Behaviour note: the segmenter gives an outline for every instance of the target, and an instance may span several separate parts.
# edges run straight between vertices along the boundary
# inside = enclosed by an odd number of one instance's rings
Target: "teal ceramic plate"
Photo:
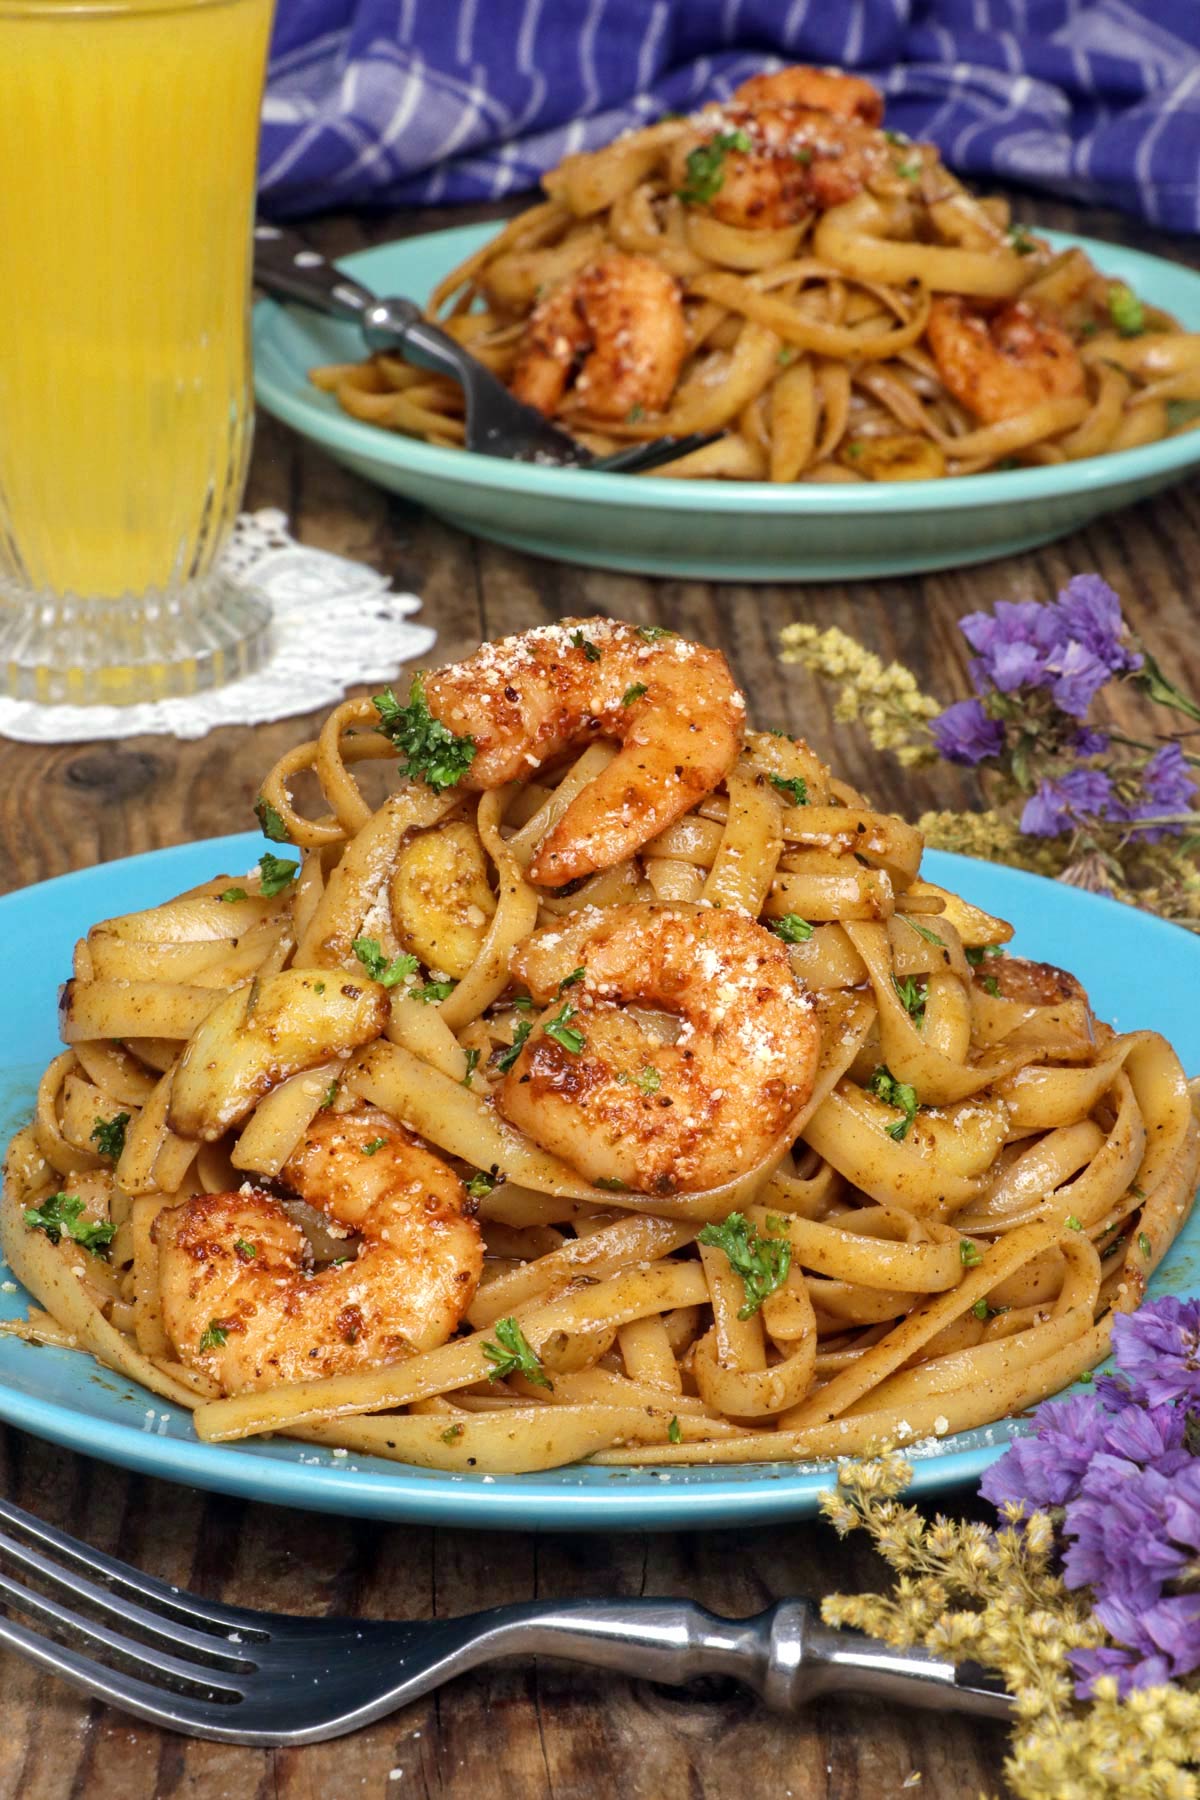
[[[255,313],[255,383],[261,405],[369,480],[416,501],[468,532],[567,562],[647,574],[744,582],[873,578],[980,562],[1046,542],[1167,485],[1200,462],[1200,431],[1137,449],[1052,467],[922,482],[794,485],[645,478],[536,467],[440,448],[352,419],[307,381],[307,371],[320,363],[359,360],[364,350],[355,328],[303,309],[264,300]],[[493,234],[494,226],[470,226],[404,240],[349,257],[342,265],[381,295],[400,293],[424,300],[439,279]],[[1046,232],[1056,246],[1081,245],[1101,268],[1193,329],[1200,329],[1200,274],[1167,261],[1108,243]]]
[[[194,1436],[189,1416],[77,1353],[0,1337],[0,1417],[37,1435],[138,1471],[234,1495],[344,1514],[495,1529],[669,1529],[756,1523],[811,1515],[831,1478],[828,1464],[657,1470],[609,1470],[584,1466],[519,1477],[455,1476],[278,1440],[239,1447],[202,1445]],[[1021,951],[1068,966],[1086,982],[1100,1016],[1122,1027],[1155,1027],[1174,1041],[1188,1070],[1200,1070],[1200,942],[1177,928],[1112,902],[1017,871],[931,852],[925,865],[931,877],[1014,922]],[[254,836],[234,836],[105,864],[0,898],[0,937],[21,952],[10,960],[0,1034],[0,1139],[29,1117],[38,1077],[58,1046],[55,1015],[56,986],[68,970],[73,941],[98,919],[157,902],[223,871],[235,874],[251,867],[264,845]],[[936,1490],[977,1478],[1009,1439],[1009,1427],[998,1425],[943,1440],[915,1462],[917,1490]],[[1200,1218],[1197,1213],[1155,1276],[1152,1291],[1200,1292]],[[0,1316],[21,1316],[26,1296],[9,1280],[0,1292]]]

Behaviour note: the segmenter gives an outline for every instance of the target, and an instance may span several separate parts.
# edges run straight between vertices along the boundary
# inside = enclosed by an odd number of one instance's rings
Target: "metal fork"
[[[639,473],[672,461],[713,441],[718,434],[695,434],[640,443],[599,458],[534,409],[517,400],[501,381],[453,337],[425,319],[420,307],[405,297],[380,298],[327,260],[295,232],[260,222],[254,230],[254,279],[266,291],[358,324],[370,350],[397,353],[410,363],[453,378],[463,387],[466,404],[466,449],[482,454],[507,459],[612,472]]]
[[[1004,1719],[1009,1699],[984,1671],[972,1665],[954,1666],[919,1652],[899,1651],[852,1632],[827,1628],[810,1599],[783,1600],[749,1619],[726,1619],[679,1598],[518,1603],[443,1621],[407,1622],[304,1618],[213,1603],[160,1582],[46,1525],[13,1504],[0,1500],[0,1602],[44,1627],[42,1631],[0,1614],[0,1642],[118,1709],[189,1736],[261,1746],[297,1745],[327,1740],[366,1725],[470,1669],[503,1657],[539,1655],[606,1668],[673,1686],[711,1675],[736,1677],[775,1709],[791,1710],[818,1696],[837,1693]]]

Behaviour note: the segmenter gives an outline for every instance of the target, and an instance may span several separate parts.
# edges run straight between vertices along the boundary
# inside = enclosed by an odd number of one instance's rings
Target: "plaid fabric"
[[[568,152],[601,145],[628,128],[727,94],[749,74],[794,60],[862,69],[886,91],[891,126],[936,143],[951,166],[971,177],[1008,178],[1081,200],[1105,201],[1173,230],[1200,230],[1200,0],[281,0],[264,111],[261,182],[264,209],[285,216],[333,206],[492,200],[530,187]]]

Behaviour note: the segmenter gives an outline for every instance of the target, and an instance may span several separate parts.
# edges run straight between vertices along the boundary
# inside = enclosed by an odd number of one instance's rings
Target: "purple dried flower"
[[[999,722],[989,717],[978,698],[954,703],[932,722],[931,731],[940,754],[948,761],[971,765],[1001,754],[1004,742],[1003,729]]]
[[[1179,1544],[1169,1534],[1164,1505],[1175,1483],[1186,1480],[1189,1472],[1200,1477],[1195,1461],[1183,1451],[1182,1458],[1192,1469],[1166,1474],[1155,1468],[1141,1468],[1104,1455],[1094,1458],[1085,1474],[1080,1495],[1068,1504],[1064,1528],[1068,1540],[1063,1569],[1070,1588],[1092,1587],[1098,1600],[1112,1598],[1145,1609],[1161,1599],[1163,1584],[1179,1575],[1200,1546]]]
[[[1113,1329],[1113,1352],[1133,1399],[1156,1408],[1180,1400],[1200,1406],[1200,1300],[1183,1300],[1167,1295],[1133,1314],[1117,1314]]]
[[[1106,734],[1081,727],[1076,733],[1072,746],[1080,756],[1097,756],[1107,754],[1110,748],[1110,739]]]
[[[1114,799],[1111,781],[1101,770],[1080,768],[1068,772],[1056,781],[1044,779],[1025,805],[1020,820],[1020,830],[1027,835],[1054,836],[1070,830],[1088,817],[1103,817],[1109,814]]]
[[[1109,1648],[1071,1653],[1070,1660],[1078,1677],[1076,1689],[1079,1698],[1089,1698],[1096,1679],[1103,1674],[1115,1675],[1122,1696],[1139,1687],[1155,1686],[1183,1676],[1200,1667],[1200,1594],[1168,1596],[1140,1609],[1114,1598],[1102,1600],[1095,1607],[1096,1617],[1121,1648]]]
[[[1059,594],[1056,609],[1061,623],[1063,640],[1079,643],[1113,674],[1137,671],[1143,664],[1143,657],[1127,647],[1127,632],[1118,595],[1099,575],[1093,573],[1074,576]]]
[[[1183,750],[1176,741],[1161,747],[1145,766],[1141,777],[1146,800],[1123,810],[1123,816],[1132,822],[1142,818],[1153,818],[1190,811],[1196,798],[1197,783],[1188,766]],[[1150,829],[1140,834],[1144,841],[1156,842],[1173,833],[1186,830],[1186,825]]]
[[[1140,1657],[1138,1652],[1108,1647],[1069,1652],[1069,1660],[1076,1675],[1075,1692],[1078,1699],[1092,1698],[1098,1680],[1106,1676],[1116,1678],[1120,1694],[1124,1696],[1136,1688],[1162,1685],[1170,1679],[1170,1668],[1166,1657]]]
[[[1085,716],[1096,694],[1110,678],[1112,672],[1106,662],[1079,640],[1071,639],[1053,651],[1046,664],[1047,673],[1053,677],[1050,687],[1052,698],[1061,710],[1079,719]]]
[[[1041,1406],[1033,1433],[1016,1439],[985,1473],[979,1488],[982,1495],[998,1507],[1009,1501],[1024,1502],[1030,1509],[1063,1506],[1080,1492],[1084,1476],[1094,1456],[1104,1451],[1109,1417],[1089,1396],[1075,1396]]]
[[[963,617],[959,627],[979,656],[971,665],[972,681],[981,695],[992,688],[1006,693],[1025,685],[1041,685],[1049,655],[1058,643],[1060,635],[1053,608],[1034,602],[999,602],[990,613],[979,612]]]

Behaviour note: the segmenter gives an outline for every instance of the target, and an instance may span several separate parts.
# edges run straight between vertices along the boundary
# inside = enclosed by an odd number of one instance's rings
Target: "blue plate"
[[[307,380],[314,365],[362,360],[365,348],[356,327],[298,307],[263,300],[254,313],[255,388],[261,405],[370,481],[417,501],[462,530],[563,561],[631,572],[743,582],[874,578],[976,563],[1046,542],[1174,481],[1200,461],[1200,430],[1133,450],[1044,467],[916,482],[805,484],[650,478],[531,466],[435,446],[350,417]],[[441,278],[494,234],[495,225],[476,225],[413,237],[351,256],[341,265],[377,292],[424,298]],[[1044,236],[1060,249],[1078,243],[1101,269],[1194,329],[1200,329],[1200,274],[1189,268],[1114,244],[1047,231]]]
[[[0,1417],[39,1436],[141,1472],[225,1493],[343,1514],[498,1529],[670,1529],[754,1523],[813,1515],[819,1494],[830,1485],[829,1465],[767,1465],[659,1470],[572,1468],[524,1476],[449,1475],[279,1440],[250,1442],[243,1448],[204,1444],[195,1439],[189,1416],[81,1354],[1,1337],[0,1342]],[[1072,969],[1087,984],[1099,1015],[1121,1028],[1156,1027],[1175,1044],[1188,1070],[1200,1069],[1200,942],[1154,917],[1022,872],[932,852],[924,866],[929,876],[1013,922],[1022,951]],[[0,899],[0,938],[21,948],[6,977],[3,1037],[0,1043],[0,1132],[4,1139],[29,1116],[40,1072],[56,1050],[56,988],[68,970],[72,943],[98,920],[165,899],[220,872],[237,874],[251,867],[265,846],[249,833],[158,851],[68,875]],[[946,1439],[915,1463],[917,1490],[934,1490],[977,1478],[1011,1436],[1004,1423]],[[1152,1291],[1200,1292],[1195,1265],[1200,1236],[1200,1214],[1196,1214],[1155,1276]],[[0,1316],[21,1316],[27,1297],[18,1289],[0,1293]]]

